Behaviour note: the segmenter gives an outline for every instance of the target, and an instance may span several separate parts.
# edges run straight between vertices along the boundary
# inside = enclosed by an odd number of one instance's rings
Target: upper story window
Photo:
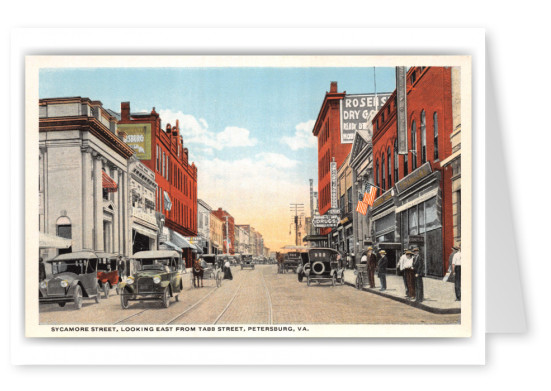
[[[379,174],[379,162],[377,159],[375,173],[375,178],[376,186],[379,187],[380,187]]]
[[[416,169],[417,167],[417,151],[416,130],[416,124],[415,119],[412,123],[411,130],[411,139],[412,145],[411,143],[412,163],[412,171]]]
[[[420,129],[421,135],[421,164],[424,164],[426,161],[426,117],[424,109],[421,113],[421,125]]]
[[[438,117],[437,112],[434,112],[433,117],[434,140],[434,159],[437,160],[439,159],[438,140]]]
[[[410,81],[412,85],[415,83],[416,79],[416,73],[417,72],[413,71],[410,77]]]
[[[384,192],[385,189],[385,181],[386,183],[385,176],[385,157],[384,152],[381,159],[381,176],[382,180],[381,181],[381,187]]]
[[[398,144],[398,140],[396,139],[394,142],[394,181],[397,182],[399,178],[398,170],[399,164]]]
[[[387,169],[388,173],[387,186],[389,189],[392,187],[392,183],[391,164],[391,151],[390,147],[388,147],[387,152]]]

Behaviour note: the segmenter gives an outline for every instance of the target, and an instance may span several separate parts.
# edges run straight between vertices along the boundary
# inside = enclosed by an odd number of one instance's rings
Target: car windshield
[[[141,271],[150,270],[170,271],[170,269],[169,265],[171,264],[170,259],[142,259],[138,260],[138,270],[143,270]]]
[[[76,259],[74,260],[55,261],[51,262],[52,266],[52,272],[54,275],[62,273],[73,273],[78,275],[83,274],[94,272],[93,265],[86,259]]]
[[[337,260],[337,254],[330,251],[324,250],[311,250],[309,254],[309,258],[314,261],[319,260],[323,262],[336,262]]]

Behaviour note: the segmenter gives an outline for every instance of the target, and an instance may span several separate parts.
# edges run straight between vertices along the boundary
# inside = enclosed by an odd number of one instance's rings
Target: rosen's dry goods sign
[[[122,132],[127,135],[124,139],[125,143],[135,151],[138,159],[143,160],[151,160],[151,124],[141,124],[137,125],[131,124],[121,124],[117,126],[119,132]]]
[[[383,106],[391,94],[389,93],[376,94],[347,95],[340,101],[341,127],[341,144],[353,143],[354,137],[357,130],[363,130],[368,128],[368,122],[367,120],[372,111],[377,111]]]

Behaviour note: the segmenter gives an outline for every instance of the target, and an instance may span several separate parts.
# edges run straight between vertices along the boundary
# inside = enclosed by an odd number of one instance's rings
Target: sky
[[[204,200],[214,209],[223,208],[235,218],[236,224],[249,224],[263,234],[265,245],[273,251],[294,242],[294,229],[290,234],[292,219],[290,203],[303,203],[309,216],[309,179],[314,179],[314,191],[317,191],[317,140],[311,133],[331,80],[338,82],[338,91],[355,94],[375,92],[374,73],[377,93],[392,92],[395,88],[395,68],[352,67],[330,68],[222,67],[218,68],[83,68],[41,69],[39,77],[39,98],[79,96],[101,101],[104,108],[120,113],[120,102],[129,101],[131,112],[149,112],[154,108],[160,114],[163,129],[168,122],[173,125],[178,118],[185,147],[189,148],[190,160],[198,167],[198,198]]]

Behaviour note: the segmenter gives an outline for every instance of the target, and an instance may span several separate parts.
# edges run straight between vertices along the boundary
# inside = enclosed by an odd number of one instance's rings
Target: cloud
[[[207,121],[201,117],[199,119],[192,115],[184,113],[180,111],[176,112],[169,110],[161,110],[159,112],[162,122],[162,126],[164,130],[169,122],[173,127],[178,119],[181,133],[186,144],[198,144],[211,149],[221,150],[225,148],[236,147],[247,147],[257,145],[258,140],[250,137],[250,130],[233,126],[227,126],[222,132],[214,132],[210,130]]]
[[[275,153],[271,153],[265,152],[267,153],[260,153],[255,156],[260,159],[263,163],[272,167],[285,168],[291,168],[296,166],[299,162],[296,160],[292,160],[281,154]]]
[[[295,127],[296,130],[294,136],[290,137],[286,136],[282,137],[280,141],[288,146],[294,151],[305,148],[313,148],[317,147],[317,139],[312,133],[313,128],[316,120],[308,120],[310,121],[298,123]]]

